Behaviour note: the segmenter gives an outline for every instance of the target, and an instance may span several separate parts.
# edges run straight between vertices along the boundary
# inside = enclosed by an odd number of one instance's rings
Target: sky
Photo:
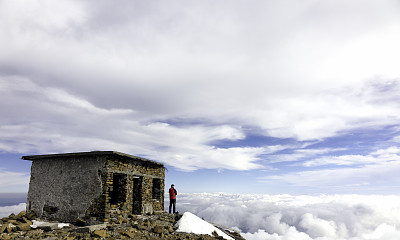
[[[31,162],[19,159],[26,155],[102,150],[114,150],[162,162],[167,167],[166,184],[174,183],[179,192],[214,192],[276,194],[400,194],[400,67],[400,2],[396,0],[354,0],[210,1],[108,1],[0,0],[0,192],[27,192]]]

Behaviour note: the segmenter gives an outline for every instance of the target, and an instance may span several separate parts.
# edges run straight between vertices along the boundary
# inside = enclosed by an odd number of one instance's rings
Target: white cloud
[[[313,238],[322,236],[332,238],[338,238],[337,232],[338,228],[335,222],[333,221],[329,221],[321,219],[309,213],[305,213],[301,218],[301,220],[299,223],[299,227],[303,228],[308,234],[309,235]],[[345,231],[345,235],[347,233],[347,229],[343,226]]]
[[[399,143],[400,141],[400,136],[396,136],[394,137],[393,137],[392,141],[395,142]]]
[[[395,239],[400,235],[400,231],[396,228],[400,223],[399,215],[400,213],[399,196],[361,195],[332,195],[310,196],[302,195],[298,196],[288,195],[237,195],[218,193],[199,193],[197,194],[181,194],[177,201],[177,207],[179,212],[189,211],[209,221],[218,223],[228,227],[239,228],[246,239],[291,240],[303,239],[308,240],[327,240],[340,239],[363,240],[372,239],[376,240]]]
[[[311,167],[329,165],[346,166],[350,166],[354,165],[383,164],[391,162],[400,162],[400,148],[392,146],[387,148],[378,150],[366,155],[343,155],[337,156],[327,155],[306,161],[303,162],[302,165],[307,167]],[[331,150],[334,151],[334,149]],[[313,151],[310,152],[313,153]]]
[[[293,138],[301,141],[322,140],[356,128],[376,127],[397,124],[400,120],[398,68],[395,63],[400,53],[398,28],[400,20],[396,10],[399,6],[396,1],[387,1],[383,4],[370,1],[345,1],[323,2],[312,0],[300,3],[293,1],[253,1],[245,4],[239,1],[164,2],[138,3],[124,1],[119,4],[103,1],[97,3],[74,1],[33,1],[28,4],[17,1],[2,2],[0,10],[0,87],[1,133],[0,150],[11,152],[56,152],[101,149],[107,148],[145,156],[159,160],[184,170],[203,168],[223,168],[241,170],[261,168],[260,154],[271,153],[271,146],[223,148],[213,147],[213,142],[220,140],[243,140],[247,136],[242,126],[260,130],[259,134],[279,138]],[[308,155],[298,152],[293,155],[281,156],[288,160],[295,160]],[[174,120],[182,120],[186,125],[167,124]]]
[[[0,168],[0,190],[1,188],[3,192],[13,192],[14,188],[23,186],[25,189],[28,184],[30,179],[30,178],[29,174],[19,172],[5,171],[6,170]]]
[[[358,155],[344,155],[340,156],[326,156],[308,161],[304,162],[302,166],[311,167],[315,166],[332,165],[352,165],[363,164],[363,165],[376,162],[376,161],[380,159],[370,156]]]
[[[376,157],[383,156],[393,156],[393,155],[395,156],[399,154],[400,154],[400,148],[398,147],[393,146],[385,149],[380,149],[376,151],[371,153],[371,155],[378,156]]]
[[[0,218],[9,216],[12,213],[17,214],[21,212],[22,211],[26,210],[26,203],[21,203],[17,205],[7,206],[0,206]]]
[[[210,146],[211,142],[219,140],[239,140],[244,138],[244,132],[238,127],[225,125],[209,126],[198,124],[180,127],[160,122],[153,122],[153,118],[145,113],[126,109],[108,109],[100,108],[83,99],[57,88],[42,87],[26,79],[12,78],[1,78],[0,82],[4,87],[1,91],[4,102],[14,102],[12,106],[3,106],[6,112],[0,127],[1,137],[1,149],[8,152],[31,153],[64,152],[106,149],[123,151],[134,154],[140,154],[166,163],[182,170],[195,170],[199,168],[218,168],[242,170],[247,170],[262,167],[256,162],[259,160],[258,156],[268,150],[261,147],[246,147],[218,148]],[[17,95],[26,95],[21,100]],[[19,119],[16,123],[14,119]],[[162,150],[163,154],[158,153]]]
[[[293,150],[289,153],[281,153],[271,154],[269,157],[271,163],[284,162],[289,162],[304,161],[304,159],[309,159],[326,154],[346,150],[345,148],[320,148],[316,149],[310,148],[304,148],[310,146],[314,142],[306,144],[298,145],[288,145],[278,150]],[[315,160],[306,161],[301,164],[308,166],[309,162],[317,161]]]
[[[361,166],[337,168],[319,169],[304,171],[299,171],[277,175],[272,175],[260,178],[260,181],[270,182],[271,181],[277,181],[292,186],[312,188],[324,192],[350,192],[367,190],[370,192],[378,191],[378,188],[382,190],[386,187],[393,188],[397,188],[400,183],[396,175],[400,169],[400,161],[392,161],[373,164],[368,164]],[[364,185],[364,189],[359,187]]]

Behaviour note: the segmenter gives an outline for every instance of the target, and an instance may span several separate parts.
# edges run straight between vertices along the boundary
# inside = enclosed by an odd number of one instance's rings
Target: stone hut
[[[105,222],[115,219],[125,218],[131,215],[139,215],[164,210],[164,189],[165,169],[163,164],[142,158],[114,151],[94,151],[92,152],[85,152],[58,154],[25,156],[21,159],[32,161],[31,174],[27,203],[27,211],[34,211],[39,218],[67,222],[74,222],[78,220],[83,220],[90,224]]]

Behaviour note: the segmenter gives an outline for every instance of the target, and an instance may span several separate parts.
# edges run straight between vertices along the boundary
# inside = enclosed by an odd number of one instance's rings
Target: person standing
[[[174,189],[174,184],[172,184],[170,189],[169,190],[170,203],[169,208],[169,213],[171,213],[171,207],[173,207],[173,213],[176,213],[176,198],[177,192],[175,188]]]

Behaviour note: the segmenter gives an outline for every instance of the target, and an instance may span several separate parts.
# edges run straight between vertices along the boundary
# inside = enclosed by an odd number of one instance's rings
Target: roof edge
[[[37,160],[49,158],[65,157],[84,156],[106,155],[117,155],[133,159],[138,159],[147,162],[151,162],[151,163],[159,165],[164,166],[164,164],[151,160],[120,152],[116,151],[92,151],[88,152],[84,152],[64,153],[52,154],[36,155],[22,156],[21,159],[26,160],[32,161]]]

